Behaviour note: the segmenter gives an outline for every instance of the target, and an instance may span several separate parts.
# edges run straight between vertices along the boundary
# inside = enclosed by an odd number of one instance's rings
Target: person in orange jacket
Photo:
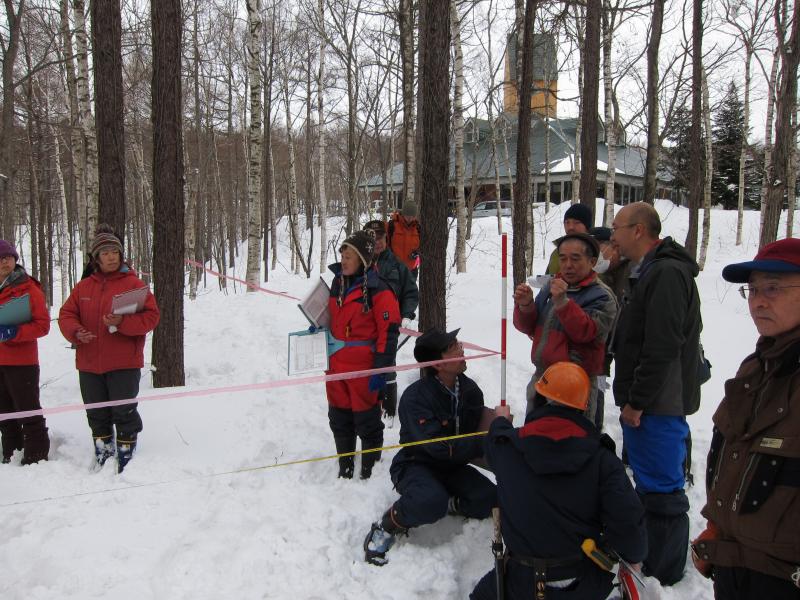
[[[144,364],[143,352],[146,334],[154,329],[159,322],[160,314],[153,295],[148,289],[143,308],[139,313],[123,315],[112,314],[113,296],[132,290],[148,287],[124,260],[122,243],[108,225],[100,225],[90,250],[92,272],[76,285],[59,313],[59,326],[64,337],[76,346],[76,360],[82,397],[85,404],[134,398],[138,395],[141,370]],[[143,424],[135,403],[118,406],[86,410],[94,441],[96,465],[101,468],[108,459],[117,454],[117,471],[121,473],[132,456]],[[116,426],[116,443],[113,437]]]
[[[387,241],[389,247],[396,257],[408,267],[416,282],[420,261],[419,249],[420,245],[420,224],[417,218],[417,206],[415,202],[409,200],[404,203],[402,210],[392,214],[387,227]]]
[[[389,284],[380,278],[376,270],[369,268],[373,259],[375,237],[373,231],[357,231],[345,240],[340,248],[341,262],[328,267],[335,275],[331,288],[329,302],[331,335],[345,345],[331,356],[329,374],[364,370],[391,366],[396,352],[399,326],[401,320],[398,302]],[[377,393],[386,387],[387,374],[376,374],[372,376],[326,382],[326,391],[329,404],[329,422],[338,454],[355,452],[357,436],[361,438],[362,450],[380,448],[383,443],[383,426]],[[362,454],[360,477],[365,480],[370,477],[375,463],[380,457],[380,451]],[[352,479],[354,470],[354,456],[339,457],[339,477]]]
[[[19,256],[14,246],[5,240],[0,240],[0,307],[17,298],[28,297],[31,320],[17,325],[0,323],[0,414],[40,409],[39,392],[39,368],[37,339],[49,333],[50,323],[49,314],[39,282],[28,275],[23,267],[18,264]],[[15,450],[24,450],[21,464],[26,465],[48,459],[50,444],[45,418],[41,415],[0,421],[0,435],[2,439],[2,463],[10,463]]]

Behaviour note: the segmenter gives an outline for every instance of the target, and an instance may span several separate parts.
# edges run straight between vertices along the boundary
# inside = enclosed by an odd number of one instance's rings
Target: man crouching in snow
[[[394,459],[390,470],[392,482],[401,496],[371,528],[364,542],[365,561],[380,566],[387,563],[386,554],[394,543],[397,534],[405,534],[409,528],[436,522],[448,514],[481,519],[488,517],[496,503],[496,486],[469,463],[483,457],[483,436],[470,437],[402,448]],[[475,382],[464,374],[467,361],[459,360],[426,367],[422,378],[408,387],[402,395],[399,406],[399,415],[401,423],[400,443],[409,443],[481,431],[481,425],[489,422],[493,412],[484,407],[483,394]],[[413,355],[420,362],[463,357],[463,347],[457,339],[458,330],[446,333],[434,327],[417,338]]]
[[[485,439],[486,458],[496,477],[502,536],[506,547],[502,577],[505,598],[509,600],[540,598],[548,600],[604,600],[611,590],[613,574],[597,566],[581,549],[585,540],[593,540],[631,563],[639,563],[647,554],[647,538],[644,523],[644,510],[607,435],[602,435],[583,414],[589,401],[590,379],[581,366],[568,362],[558,362],[548,367],[534,387],[548,403],[528,414],[524,427],[515,429],[511,422],[509,407],[499,407]],[[494,569],[484,576],[469,597],[473,600],[496,600],[496,573]]]

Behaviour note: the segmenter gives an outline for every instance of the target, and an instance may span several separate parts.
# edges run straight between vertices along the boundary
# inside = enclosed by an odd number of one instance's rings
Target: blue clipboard
[[[29,294],[25,294],[15,298],[13,298],[0,306],[0,326],[14,326],[29,323],[32,319]]]

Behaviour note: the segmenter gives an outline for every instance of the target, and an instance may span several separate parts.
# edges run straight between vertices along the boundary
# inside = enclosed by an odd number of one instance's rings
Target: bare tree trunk
[[[249,285],[247,291],[255,292],[260,280],[261,242],[261,176],[262,110],[261,99],[262,93],[261,70],[261,33],[262,29],[261,0],[246,0],[248,29],[247,46],[247,65],[250,83],[250,123],[248,139],[249,160],[248,165],[248,251],[246,273],[246,280]]]
[[[771,171],[772,167],[773,143],[773,129],[776,89],[778,68],[780,61],[780,50],[777,44],[773,54],[773,59],[768,83],[767,106],[764,142],[764,163],[761,194],[761,203],[760,226],[759,231],[763,231],[764,227],[765,210],[769,186],[769,179],[768,175]]]
[[[693,257],[697,257],[699,208],[702,200],[703,173],[702,168],[703,163],[702,156],[703,152],[701,139],[702,101],[702,20],[703,4],[702,0],[693,0],[692,52],[691,121],[689,147],[689,225],[685,243],[686,250]]]
[[[582,131],[581,138],[581,154],[582,168],[580,182],[580,202],[589,207],[594,215],[597,193],[597,153],[598,133],[597,126],[599,83],[601,5],[599,1],[587,2],[586,17],[586,25],[583,56],[584,72],[584,80],[582,89],[581,108]]]
[[[98,221],[99,199],[98,149],[95,122],[91,110],[91,100],[89,88],[88,47],[85,16],[86,12],[84,0],[72,0],[75,29],[77,69],[76,83],[79,112],[79,120],[86,155],[85,188],[85,196],[79,199],[79,216],[85,260],[88,262],[89,247]]]
[[[776,240],[782,208],[787,192],[787,180],[792,151],[792,145],[797,137],[792,129],[792,114],[796,109],[798,64],[800,60],[800,0],[795,0],[793,11],[794,19],[789,15],[785,3],[776,2],[774,17],[781,58],[781,72],[776,97],[775,147],[773,152],[772,171],[765,173],[768,185],[767,201],[763,208],[763,224],[758,245],[762,247]],[[787,41],[786,30],[791,25],[791,31]]]
[[[182,21],[181,0],[161,0],[151,4],[153,51],[152,106],[153,138],[153,207],[155,215],[153,234],[153,273],[154,293],[161,312],[160,322],[153,335],[152,362],[155,368],[153,379],[153,387],[185,386],[184,359],[184,266],[179,258],[185,256],[184,235],[184,177],[182,123]]]
[[[15,13],[12,0],[5,0],[5,10],[7,22],[7,32],[3,32],[2,80],[3,90],[0,130],[0,217],[2,237],[13,244],[15,240],[15,227],[16,217],[14,208],[14,171],[11,160],[13,149],[11,141],[13,135],[15,98],[14,68],[19,48],[19,43],[21,35],[21,27],[25,10],[25,0],[20,0]]]
[[[615,182],[617,131],[617,123],[614,117],[612,100],[613,94],[611,65],[612,59],[612,46],[615,15],[611,6],[610,0],[604,0],[603,23],[603,67],[605,134],[608,153],[603,221],[603,226],[610,227],[614,216],[615,192]]]
[[[67,208],[67,200],[63,174],[60,161],[61,147],[57,132],[50,122],[48,122],[48,131],[53,140],[53,160],[56,182],[56,191],[58,203],[58,222],[56,226],[56,234],[58,250],[58,261],[60,276],[60,282],[61,302],[65,301],[68,295],[67,283],[69,279],[68,272],[69,264],[66,243],[68,239]]]
[[[420,328],[424,331],[434,327],[445,329],[447,323],[445,302],[447,227],[446,203],[441,200],[448,197],[449,129],[450,116],[449,103],[449,75],[450,41],[449,4],[440,0],[422,0],[420,4],[420,64],[421,78],[419,88],[420,123],[422,134],[420,209],[421,236],[420,249],[422,260],[420,288]]]
[[[582,146],[582,138],[583,134],[582,130],[583,122],[581,118],[577,120],[575,137],[573,169],[571,175],[571,203],[574,204],[580,202],[581,160],[581,153],[579,150]],[[582,8],[577,3],[574,8],[576,25],[577,41],[580,55],[583,55],[585,43],[584,39],[582,19]],[[584,62],[582,58],[578,63],[578,89],[583,91],[585,74],[584,71]],[[579,114],[583,114],[583,94],[579,99]]]
[[[653,0],[653,10],[651,18],[650,37],[647,48],[647,155],[645,169],[644,192],[644,201],[653,204],[655,199],[657,183],[657,171],[660,149],[658,96],[659,72],[658,61],[662,30],[665,0]]]
[[[92,38],[98,155],[99,191],[99,218],[102,222],[110,224],[123,242],[126,221],[125,178],[124,100],[122,72],[120,0],[92,0],[90,5],[92,24]]]
[[[749,144],[748,140],[749,132],[750,110],[751,66],[753,53],[749,46],[746,51],[745,68],[743,118],[743,132],[739,163],[738,184],[737,215],[737,222],[736,245],[742,245],[742,237],[744,212],[745,180],[745,172],[747,159],[749,152]]]
[[[536,6],[536,0],[526,0],[524,19],[521,87],[518,91],[519,104],[518,127],[517,160],[516,164],[517,186],[512,226],[514,234],[512,242],[512,275],[514,286],[524,281],[529,268],[526,262],[525,242],[527,238],[528,220],[528,207],[531,203],[530,194],[530,167],[531,95],[533,85],[534,29]]]
[[[327,198],[325,186],[326,166],[326,152],[327,152],[323,110],[324,104],[323,84],[325,76],[325,58],[326,44],[323,30],[320,40],[319,55],[319,67],[317,75],[317,96],[318,144],[318,174],[317,178],[318,184],[320,236],[320,274],[325,274],[327,267]],[[320,23],[320,27],[324,27],[324,0],[319,0],[318,7],[318,19]]]
[[[461,41],[461,24],[455,0],[451,0],[450,3],[452,40],[454,48],[454,80],[453,123],[455,175],[456,219],[457,225],[456,234],[455,260],[457,273],[463,273],[467,271],[466,256],[466,212],[465,205],[464,140],[463,97],[464,78],[463,65],[463,55]]]
[[[705,147],[705,173],[703,195],[703,218],[702,235],[698,263],[700,270],[704,269],[707,253],[710,234],[711,204],[711,191],[713,172],[713,155],[711,121],[711,112],[707,79],[707,75],[704,67],[702,73],[702,94],[703,116],[705,135],[704,139]]]
[[[792,138],[787,179],[787,194],[788,192],[787,213],[786,238],[793,238],[794,228],[793,229],[797,194],[796,195],[798,172],[798,157],[797,136],[798,124],[797,111],[795,110],[792,117],[793,121],[792,126],[793,135]]]
[[[402,76],[403,125],[404,163],[403,190],[403,202],[415,199],[415,126],[414,103],[414,22],[412,6],[414,0],[399,0],[399,30]]]
[[[289,186],[288,206],[290,237],[291,235],[290,245],[297,261],[295,269],[301,265],[306,275],[310,275],[310,266],[306,264],[303,255],[298,224],[299,217],[298,212],[297,183],[295,161],[295,151],[294,138],[291,126],[292,121],[291,117],[289,91],[289,65],[286,63],[283,84],[284,102],[287,127],[287,142]]]

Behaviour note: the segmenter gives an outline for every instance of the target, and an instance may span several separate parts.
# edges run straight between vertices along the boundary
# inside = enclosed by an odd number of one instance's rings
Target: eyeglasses
[[[633,227],[641,223],[629,223],[631,224],[621,225],[612,225],[611,229],[612,229],[613,232],[619,231],[617,230],[627,228]]]
[[[747,299],[751,297],[754,298],[760,295],[768,299],[774,299],[778,297],[782,290],[790,288],[798,288],[800,285],[791,285],[781,286],[774,284],[768,284],[763,286],[743,286],[739,287],[739,292],[742,298]]]

